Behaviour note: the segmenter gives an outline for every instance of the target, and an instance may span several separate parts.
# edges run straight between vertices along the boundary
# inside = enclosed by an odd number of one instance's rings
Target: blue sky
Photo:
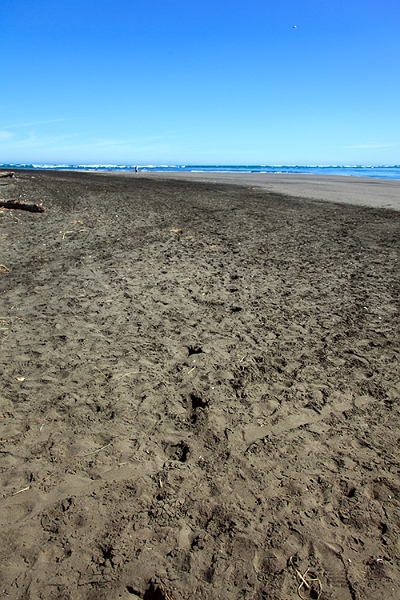
[[[196,1],[170,0],[57,0],[0,0],[0,162],[56,163],[163,164],[400,164],[400,0],[273,0],[200,0]]]

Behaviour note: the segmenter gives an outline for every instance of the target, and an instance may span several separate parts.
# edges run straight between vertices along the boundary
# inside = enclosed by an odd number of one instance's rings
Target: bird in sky
[[[293,28],[296,29],[297,29],[297,25],[294,25]]]

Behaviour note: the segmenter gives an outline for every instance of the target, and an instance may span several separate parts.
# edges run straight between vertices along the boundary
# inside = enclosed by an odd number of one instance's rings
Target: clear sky
[[[400,0],[145,0],[0,0],[0,162],[56,163],[163,164],[400,164]]]

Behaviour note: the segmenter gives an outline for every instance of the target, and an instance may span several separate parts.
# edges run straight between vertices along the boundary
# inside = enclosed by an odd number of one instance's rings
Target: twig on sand
[[[122,374],[119,375],[115,377],[115,380],[117,380],[121,379],[130,375],[138,374],[141,372],[139,371],[132,371]]]
[[[10,271],[10,269],[4,265],[2,264],[0,264],[0,272],[3,273],[9,273]]]
[[[104,373],[97,367],[94,364],[94,368],[106,379],[107,383],[110,378],[110,376],[108,376]]]
[[[319,600],[321,596],[322,592],[322,584],[319,578],[314,575],[308,568],[303,575],[300,572],[296,567],[293,561],[293,555],[289,559],[289,563],[295,571],[298,582],[298,587],[297,592],[299,596],[302,600],[310,600],[311,598],[315,598],[315,600]],[[302,592],[304,587],[307,591],[308,596],[304,596]]]
[[[112,444],[112,441],[102,447],[90,452],[86,453],[80,456],[85,457],[94,454],[95,454],[108,447]]]
[[[12,496],[16,496],[16,495],[21,493],[30,489],[30,486],[28,486],[12,494]]]
[[[63,241],[64,240],[66,235],[69,234],[76,233],[85,232],[89,231],[86,229],[81,229],[77,231],[75,230],[69,230],[64,232],[62,236]]]
[[[189,374],[197,367],[194,366],[193,368],[188,371],[188,375]]]

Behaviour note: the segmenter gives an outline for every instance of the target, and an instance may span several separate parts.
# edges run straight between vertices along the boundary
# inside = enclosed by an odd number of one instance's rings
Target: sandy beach
[[[400,182],[315,176],[199,174],[135,175],[65,172],[17,171],[14,179],[0,179],[0,199],[44,205],[45,213],[3,208],[0,212],[2,305],[0,315],[1,352],[0,433],[1,483],[0,512],[0,594],[11,599],[104,600],[140,598],[148,600],[292,600],[299,597],[326,600],[396,600],[400,587],[399,363],[400,253]]]

